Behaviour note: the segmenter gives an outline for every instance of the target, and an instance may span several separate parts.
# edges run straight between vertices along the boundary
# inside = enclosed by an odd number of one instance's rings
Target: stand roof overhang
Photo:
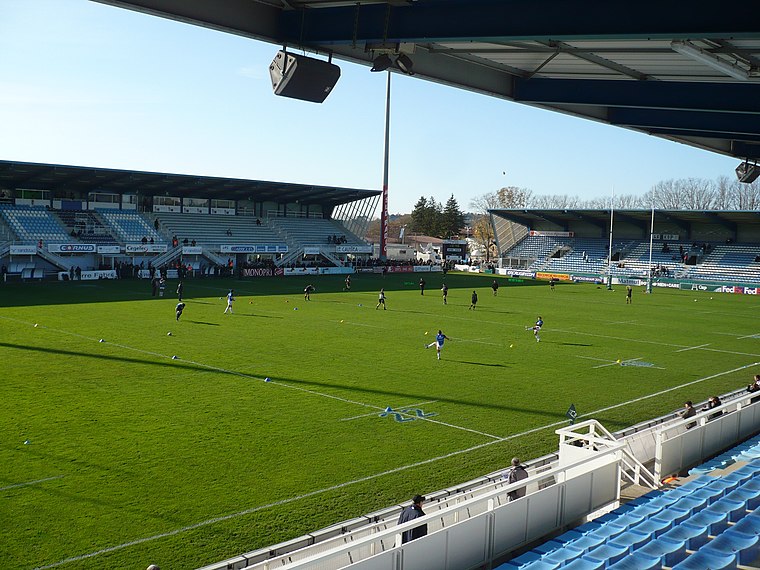
[[[4,161],[0,161],[0,188],[49,190],[54,193],[72,191],[84,193],[95,192],[106,192],[123,194],[160,195],[217,199],[265,201],[284,203],[320,204],[328,208],[366,198],[380,195],[381,191],[243,179],[147,172],[101,168]]]
[[[389,0],[93,0],[109,4],[345,60],[370,65],[378,53],[407,54],[419,78],[638,131],[740,159],[760,159],[760,20],[743,0],[684,2],[680,0],[643,0],[632,2],[617,0]]]

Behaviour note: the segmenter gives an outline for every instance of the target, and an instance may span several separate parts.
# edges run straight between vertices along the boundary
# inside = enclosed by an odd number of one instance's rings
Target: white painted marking
[[[737,337],[738,341],[739,340],[750,338],[758,338],[760,337],[760,333],[755,333],[753,334]]]
[[[34,485],[48,481],[60,479],[64,477],[64,475],[58,475],[60,476],[55,476],[42,479],[14,484],[4,487],[0,487],[0,491],[4,491],[6,490],[28,486]]]
[[[686,348],[677,350],[674,352],[682,352],[703,348],[709,346],[709,343],[701,345]]]

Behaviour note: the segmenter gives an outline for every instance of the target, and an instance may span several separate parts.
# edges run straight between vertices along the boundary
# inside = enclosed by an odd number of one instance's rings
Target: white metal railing
[[[446,568],[449,564],[430,562],[441,557],[441,545],[445,543],[447,558],[472,558],[474,562],[486,564],[495,557],[502,555],[565,525],[580,519],[590,512],[614,503],[619,499],[620,463],[623,445],[612,442],[604,449],[593,452],[594,462],[586,458],[534,474],[518,483],[506,484],[503,479],[491,483],[466,496],[449,497],[426,505],[428,512],[425,517],[400,525],[385,520],[323,541],[313,546],[257,561],[254,552],[204,568],[204,570],[218,570],[230,568],[248,568],[252,570],[269,570],[274,568],[335,570],[351,564],[358,568],[396,570],[420,570],[434,567]],[[428,536],[402,545],[400,534],[422,524],[428,525]],[[529,492],[524,498],[510,502],[507,493],[526,486]],[[400,550],[405,551],[398,559],[393,553]]]
[[[748,393],[712,409],[703,411],[687,419],[676,419],[656,432],[656,441],[654,474],[658,480],[703,462],[717,453],[733,445],[760,431],[760,402],[752,402],[760,396]]]

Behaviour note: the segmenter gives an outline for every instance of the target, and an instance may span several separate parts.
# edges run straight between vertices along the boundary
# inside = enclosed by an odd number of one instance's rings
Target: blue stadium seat
[[[686,543],[683,541],[676,541],[666,540],[661,537],[644,545],[636,551],[639,554],[658,559],[660,564],[667,566],[673,566],[677,564],[687,556],[686,549]]]
[[[652,539],[648,534],[637,532],[634,530],[629,530],[613,538],[608,544],[625,549],[629,553],[634,551]]]
[[[582,557],[583,559],[601,562],[605,566],[613,564],[621,560],[629,554],[630,550],[625,546],[613,542],[598,547],[590,551]]]
[[[729,513],[707,508],[686,520],[682,526],[686,525],[700,528],[704,528],[708,535],[716,536],[728,528],[729,524]]]
[[[736,568],[735,556],[720,555],[711,553],[706,553],[700,550],[689,556],[683,561],[672,567],[672,570],[719,570]]]
[[[643,554],[639,551],[637,551],[627,556],[620,561],[609,566],[608,565],[609,570],[660,570],[662,566],[659,558],[650,557]]]
[[[760,544],[757,543],[760,539],[757,535],[749,535],[734,531],[729,529],[714,539],[698,551],[717,556],[734,556],[736,564],[747,564],[755,560],[760,552]]]
[[[690,550],[696,550],[703,545],[708,542],[709,533],[707,526],[690,525],[688,521],[672,528],[660,537],[664,540],[670,540],[676,542],[682,542],[686,544],[686,548]]]

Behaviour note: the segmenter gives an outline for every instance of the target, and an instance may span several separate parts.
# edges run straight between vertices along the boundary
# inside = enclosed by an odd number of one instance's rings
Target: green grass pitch
[[[185,285],[187,307],[180,323],[174,317],[175,295],[151,299],[148,283],[133,281],[1,285],[0,290],[0,402],[0,493],[3,526],[0,565],[5,568],[101,568],[142,569],[152,562],[173,570],[193,568],[278,542],[506,467],[514,454],[526,460],[556,450],[555,428],[566,424],[566,410],[574,403],[580,419],[594,417],[612,431],[675,410],[687,399],[699,400],[745,386],[760,366],[756,297],[656,289],[651,296],[635,290],[632,305],[626,305],[623,286],[611,291],[591,285],[559,284],[553,293],[546,283],[514,283],[502,278],[497,298],[490,291],[491,276],[448,274],[449,304],[444,307],[439,289],[444,276],[429,273],[424,297],[416,286],[420,275],[362,275],[354,275],[351,292],[343,292],[343,277],[277,278],[254,280],[188,280]],[[424,349],[440,328],[448,337],[440,363],[433,349]],[[546,322],[538,344],[526,329],[540,314]],[[233,286],[237,294],[233,315],[223,315],[226,291]],[[386,288],[388,311],[375,310],[379,288]],[[310,303],[303,300],[303,289],[310,281],[317,287]],[[475,311],[468,310],[472,289],[481,297]],[[384,413],[388,406],[405,414]]]

